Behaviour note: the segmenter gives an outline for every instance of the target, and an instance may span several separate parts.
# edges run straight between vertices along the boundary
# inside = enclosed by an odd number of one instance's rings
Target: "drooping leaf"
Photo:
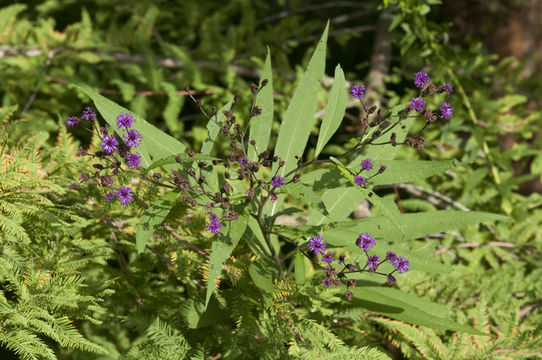
[[[133,114],[135,121],[132,128],[140,132],[143,139],[137,148],[137,152],[142,156],[141,163],[145,168],[152,164],[151,155],[156,160],[163,158],[169,155],[183,153],[186,148],[185,145],[152,125],[137,115]],[[127,113],[131,113],[131,111],[104,97],[86,85],[78,84],[73,85],[82,91],[92,99],[97,109],[101,115],[107,122],[112,130],[113,129],[121,139],[124,132],[117,128],[116,121],[117,116],[122,112]]]
[[[317,144],[314,157],[317,157],[339,127],[344,116],[347,100],[346,88],[344,74],[339,64],[335,69],[334,81],[332,87],[326,107],[326,111],[320,128]]]
[[[300,253],[302,252],[297,252],[296,255],[294,267],[294,271],[295,279],[297,285],[303,285],[305,282],[305,265],[304,256]]]
[[[138,224],[136,231],[136,248],[139,253],[143,252],[153,233],[161,224],[171,210],[179,194],[178,192],[168,192],[157,198],[149,208],[145,212],[142,216]]]
[[[209,263],[208,281],[206,295],[206,306],[208,305],[210,298],[216,287],[216,281],[222,270],[222,266],[224,262],[229,256],[236,246],[246,229],[248,221],[248,217],[244,215],[233,221],[228,221],[225,223],[221,233],[216,235],[211,247],[211,253]]]
[[[358,281],[357,286],[353,289],[354,295],[351,305],[360,306],[383,315],[412,324],[429,327],[438,331],[460,331],[480,335],[489,335],[471,328],[471,326],[460,324],[451,319],[451,311],[444,306],[412,294],[403,292],[394,288],[378,286],[374,283],[366,281]]]
[[[274,112],[273,85],[272,68],[270,51],[268,47],[267,54],[261,76],[260,84],[266,78],[268,81],[267,85],[258,93],[255,104],[262,111],[261,115],[251,118],[250,123],[249,140],[254,140],[256,145],[257,151],[250,144],[248,151],[248,159],[251,161],[256,161],[258,154],[266,150],[268,146],[271,131]]]

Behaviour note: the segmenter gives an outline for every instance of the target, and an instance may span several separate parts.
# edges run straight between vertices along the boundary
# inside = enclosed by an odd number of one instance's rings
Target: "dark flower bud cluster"
[[[142,137],[138,131],[134,129],[130,129],[135,121],[131,114],[120,113],[116,120],[117,127],[125,133],[123,136],[124,141],[120,141],[114,134],[108,134],[109,128],[106,124],[104,127],[99,127],[96,121],[96,113],[92,108],[86,107],[81,117],[69,117],[65,124],[70,127],[80,125],[83,119],[92,126],[92,130],[84,128],[92,132],[95,132],[100,139],[100,150],[95,153],[90,153],[86,150],[81,148],[77,153],[78,156],[91,156],[92,158],[102,160],[104,164],[98,163],[92,165],[97,170],[92,176],[84,173],[79,178],[81,183],[86,182],[94,181],[94,183],[108,189],[112,188],[115,176],[119,175],[119,172],[123,171],[121,159],[124,159],[127,167],[133,169],[138,168],[141,164],[141,155],[133,151],[142,142]],[[116,199],[123,205],[129,204],[135,199],[131,187],[123,186],[115,192],[107,192],[104,199],[108,203]],[[69,187],[73,190],[80,184],[73,184]]]
[[[346,285],[346,292],[344,293],[348,300],[351,300],[354,294],[350,289],[356,285],[355,279],[348,279],[349,274],[365,272],[378,275],[385,276],[388,284],[393,284],[397,281],[393,274],[397,273],[401,274],[409,271],[410,262],[403,257],[399,257],[393,251],[388,251],[385,258],[383,259],[376,255],[369,255],[369,251],[375,246],[376,242],[374,238],[368,233],[361,233],[356,240],[356,244],[365,254],[366,260],[364,264],[356,260],[355,263],[347,263],[344,255],[339,256],[336,263],[332,252],[327,250],[327,244],[322,236],[313,236],[308,241],[308,250],[319,256],[321,261],[325,266],[320,265],[324,270],[326,275],[322,282],[324,287],[329,287],[333,285],[338,286]],[[392,265],[393,270],[389,272],[383,272],[379,270],[381,266],[388,261]]]

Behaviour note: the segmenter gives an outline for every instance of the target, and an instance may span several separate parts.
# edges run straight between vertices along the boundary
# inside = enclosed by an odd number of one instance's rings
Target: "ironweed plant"
[[[448,120],[454,115],[449,96],[454,92],[450,84],[433,82],[427,73],[420,71],[413,76],[413,84],[420,91],[410,102],[387,109],[371,106],[365,95],[365,85],[351,85],[350,97],[360,102],[361,135],[350,140],[346,151],[336,156],[323,156],[325,147],[340,127],[348,100],[345,77],[340,66],[335,67],[334,80],[320,126],[315,149],[307,149],[308,139],[314,127],[320,80],[324,74],[327,26],[321,39],[282,119],[274,149],[269,147],[274,114],[271,58],[268,52],[259,85],[252,84],[252,105],[247,119],[237,119],[238,95],[220,109],[207,109],[192,94],[190,88],[185,89],[207,120],[207,137],[198,151],[191,149],[134,114],[83,85],[76,86],[94,101],[97,111],[89,107],[78,117],[69,117],[66,126],[83,126],[94,133],[100,144],[95,150],[80,149],[78,155],[92,159],[94,174],[83,173],[72,189],[88,184],[102,186],[104,203],[120,202],[123,206],[141,206],[145,211],[136,229],[136,249],[142,254],[152,242],[152,234],[162,225],[171,209],[179,202],[185,204],[192,214],[204,213],[207,219],[205,230],[212,239],[203,309],[208,307],[214,293],[220,300],[223,287],[217,288],[217,283],[227,260],[241,241],[248,243],[254,257],[248,269],[251,280],[261,292],[258,296],[275,306],[286,303],[292,312],[297,305],[295,296],[277,295],[268,285],[290,283],[301,293],[315,301],[327,291],[340,292],[348,303],[412,324],[428,326],[438,330],[454,330],[481,334],[476,329],[456,322],[443,312],[441,306],[415,295],[402,292],[396,288],[397,276],[413,270],[430,272],[443,270],[442,265],[429,259],[425,253],[408,247],[407,240],[480,222],[500,219],[498,215],[477,212],[443,211],[404,214],[399,211],[395,203],[375,190],[376,186],[423,179],[458,165],[453,161],[423,161],[395,160],[399,148],[410,147],[422,151],[426,145],[423,132]],[[279,225],[280,216],[303,211],[300,202],[307,204],[310,214],[306,223],[295,226]],[[354,222],[347,217],[364,198],[371,204],[374,216]],[[161,190],[151,205],[137,195],[142,182]],[[230,150],[227,154],[213,154],[213,147],[220,137],[226,141]],[[299,340],[305,338],[291,323],[290,328]],[[264,267],[257,265],[257,259],[269,260]],[[99,125],[97,113],[107,122]]]

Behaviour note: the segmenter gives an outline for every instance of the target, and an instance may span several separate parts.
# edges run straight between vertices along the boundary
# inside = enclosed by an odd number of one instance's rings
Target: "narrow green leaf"
[[[470,225],[486,222],[500,220],[504,220],[508,217],[502,215],[483,212],[473,211],[442,210],[428,212],[409,214],[400,214],[394,219],[404,232],[405,240],[414,239],[429,235],[451,230],[457,230],[462,229]],[[347,230],[352,232],[356,237],[363,232],[369,232],[376,239],[382,239],[393,242],[398,241],[401,237],[401,232],[394,228],[390,220],[383,216],[376,216],[368,219],[364,219],[353,221],[347,221],[336,224],[335,228],[324,231],[324,238],[335,246],[343,246],[348,244],[342,241],[351,241],[352,237],[346,236],[344,233],[334,236],[335,231]]]
[[[248,159],[251,161],[256,161],[258,154],[266,150],[270,139],[274,112],[273,85],[272,71],[271,56],[269,48],[267,48],[267,54],[261,76],[260,84],[266,78],[268,81],[267,85],[258,93],[255,105],[262,110],[261,115],[253,117],[250,121],[250,125],[249,140],[254,140],[256,145],[257,151],[250,144],[248,151]]]
[[[299,183],[291,183],[286,185],[282,189],[283,192],[297,199],[300,199],[306,202],[313,208],[324,214],[328,214],[324,204],[321,199],[320,196],[309,187],[303,184]]]
[[[378,286],[374,283],[370,282],[362,282],[358,281],[356,286],[353,290],[354,296],[351,302],[353,306],[360,306],[391,318],[411,324],[429,327],[438,331],[460,331],[478,335],[488,335],[484,333],[476,330],[470,326],[457,323],[450,318],[452,312],[446,307],[415,295],[403,292],[394,288]]]
[[[336,132],[340,125],[344,116],[347,100],[346,88],[344,74],[339,64],[335,69],[334,80],[329,98],[326,107],[326,111],[321,125],[316,148],[314,157],[317,157],[335,132]]]
[[[229,256],[236,246],[246,229],[248,220],[248,216],[244,215],[239,217],[236,221],[227,221],[223,228],[223,233],[218,234],[213,241],[211,248],[211,253],[209,263],[209,268],[208,281],[206,295],[206,307],[216,286],[215,282],[222,270],[222,266],[224,262]]]
[[[139,253],[143,252],[154,231],[160,225],[171,210],[179,194],[178,192],[168,192],[157,198],[154,202],[145,212],[142,216],[138,224],[136,231],[136,248]]]
[[[380,165],[386,165],[386,171],[376,176],[371,180],[373,185],[405,183],[423,179],[438,174],[440,174],[460,164],[455,160],[439,161],[406,160],[388,160],[378,161],[378,160],[374,162],[374,171],[379,168]]]
[[[317,93],[320,87],[321,80],[324,74],[325,66],[326,45],[329,25],[329,21],[321,38],[313,54],[306,71],[298,85],[283,118],[280,128],[275,149],[275,155],[279,157],[285,162],[285,166],[278,170],[278,175],[283,176],[296,167],[297,160],[296,157],[302,156],[315,120],[314,116],[317,104]],[[271,207],[271,214],[275,213],[279,201],[276,201]],[[278,162],[273,165],[272,173],[276,171],[278,166]]]
[[[372,186],[367,189],[357,185],[354,181],[354,176],[347,168],[342,165],[340,161],[335,158],[331,157],[330,158],[335,164],[338,168],[357,190],[362,193],[367,200],[381,211],[385,215],[386,215],[392,224],[404,235],[404,233],[397,220],[399,213],[394,203],[390,203],[385,201],[376,194],[372,192]]]
[[[294,271],[295,279],[297,285],[303,285],[305,282],[305,267],[304,256],[299,252],[297,252],[296,255],[294,267]]]
[[[215,123],[215,119],[209,120],[207,126],[208,132],[208,136],[204,141],[202,146],[201,153],[204,155],[209,155],[211,152],[217,136],[223,123],[225,119],[225,116],[222,111],[226,111],[230,109],[233,102],[231,99],[227,104],[223,106],[221,110],[218,112],[216,121]]]
[[[352,187],[342,187],[340,188],[333,188],[328,190],[322,195],[321,199],[325,207],[328,212],[327,216],[315,209],[311,212],[307,225],[319,225],[331,222],[341,221],[347,218],[352,212],[364,199],[364,195],[356,189]]]
[[[148,167],[152,163],[151,156],[156,160],[163,158],[169,155],[183,153],[186,148],[184,144],[155,127],[135,114],[133,114],[135,121],[132,128],[140,132],[143,139],[141,143],[137,148],[137,152],[142,156],[141,162],[144,167]],[[124,134],[121,130],[117,128],[116,121],[117,116],[122,112],[127,113],[131,113],[131,111],[104,97],[86,85],[78,84],[73,85],[82,91],[92,99],[98,111],[120,138]]]
[[[275,265],[273,261],[268,258],[261,258],[253,262],[249,267],[249,274],[255,284],[261,291],[264,298],[267,303],[271,302],[273,294],[273,289],[274,279],[278,277],[278,272]]]
[[[180,158],[184,166],[190,166],[196,160],[200,161],[204,161],[221,160],[218,158],[206,155],[196,154],[191,157],[186,154],[179,154],[177,155],[171,155],[163,158],[154,162],[149,166],[145,169],[145,173],[160,167],[177,163],[176,157]]]

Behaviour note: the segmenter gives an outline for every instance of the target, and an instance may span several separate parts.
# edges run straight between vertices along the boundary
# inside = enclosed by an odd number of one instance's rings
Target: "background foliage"
[[[540,229],[542,215],[539,183],[542,163],[540,136],[540,82],[536,74],[526,75],[531,58],[499,57],[490,53],[484,33],[469,33],[457,23],[445,22],[447,5],[434,0],[335,2],[278,1],[132,2],[50,0],[17,3],[0,9],[0,45],[2,152],[0,207],[1,248],[0,269],[0,341],[5,358],[40,359],[116,359],[241,358],[250,354],[263,358],[364,358],[478,358],[536,358],[540,356]],[[205,214],[189,214],[180,204],[167,217],[176,228],[160,227],[145,252],[137,254],[134,231],[142,213],[132,208],[104,204],[96,186],[70,191],[68,187],[83,172],[92,172],[90,165],[74,155],[80,145],[88,146],[97,141],[79,129],[67,130],[62,122],[91,102],[87,94],[67,84],[83,82],[193,148],[199,149],[208,132],[196,107],[185,97],[184,83],[196,90],[204,105],[220,107],[240,93],[239,120],[250,105],[250,83],[257,82],[269,46],[273,59],[275,119],[281,119],[327,19],[331,21],[324,89],[318,91],[318,111],[325,106],[336,63],[340,63],[348,83],[364,82],[374,102],[391,107],[412,98],[411,76],[417,69],[429,69],[434,79],[445,79],[454,85],[452,120],[428,134],[426,151],[399,151],[398,160],[458,160],[468,164],[416,182],[380,186],[377,193],[396,202],[404,214],[445,209],[493,212],[509,216],[491,225],[471,225],[458,232],[439,233],[410,240],[408,246],[454,270],[450,273],[413,271],[397,284],[401,290],[447,306],[459,324],[468,324],[493,336],[444,332],[391,319],[340,301],[336,293],[315,288],[298,289],[287,281],[267,285],[274,306],[264,306],[250,272],[253,264],[265,268],[269,265],[255,259],[247,243],[242,243],[227,261],[219,288],[204,314],[199,299],[207,281],[210,238],[204,235]],[[341,128],[322,152],[327,156],[341,152],[347,139],[359,131],[357,104],[350,103]],[[496,16],[507,10],[503,1],[488,1],[486,11]],[[141,187],[141,204],[148,203],[158,189]],[[194,244],[201,252],[186,247],[172,232]],[[309,138],[309,148],[317,147],[317,128]],[[529,10],[529,1],[515,6]],[[279,121],[275,120],[273,134],[277,135]],[[316,215],[308,213],[298,223]],[[218,153],[229,144],[218,144]],[[289,304],[299,304],[295,312]]]

